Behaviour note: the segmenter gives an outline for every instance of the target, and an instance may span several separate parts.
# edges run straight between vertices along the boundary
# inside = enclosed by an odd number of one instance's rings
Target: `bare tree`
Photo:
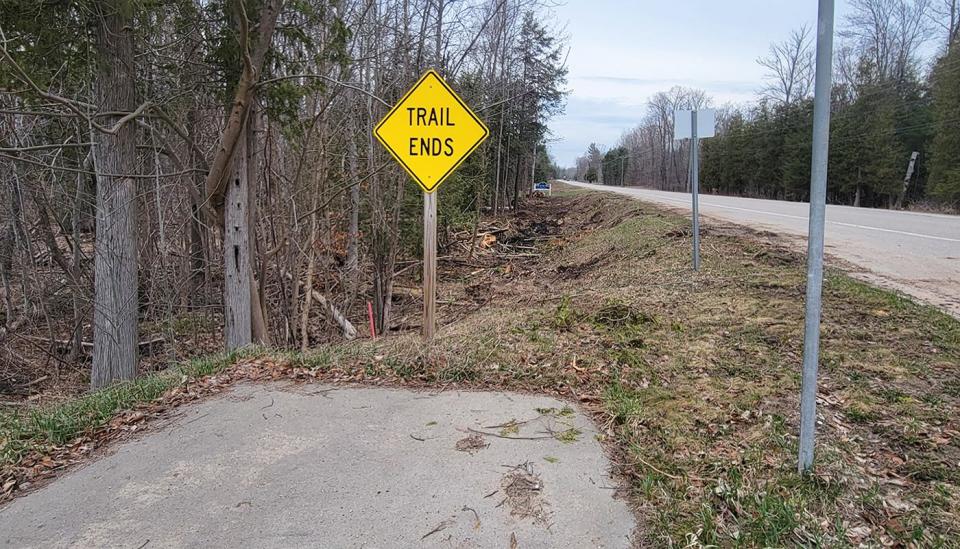
[[[786,40],[771,45],[768,55],[757,59],[757,63],[767,70],[765,77],[767,82],[760,93],[763,98],[788,105],[809,95],[812,87],[813,79],[813,57],[811,33],[809,27],[805,25],[793,31]]]
[[[848,17],[842,35],[853,40],[867,59],[871,62],[877,78],[902,82],[918,62],[919,50],[930,37],[928,12],[931,0],[851,0],[851,13]]]
[[[929,15],[932,22],[935,26],[942,28],[945,33],[944,40],[944,45],[947,49],[956,42],[960,36],[960,0],[941,0],[930,6]]]
[[[334,0],[322,3],[269,0],[146,2],[103,0],[38,9],[30,0],[10,0],[0,16],[0,72],[5,84],[0,93],[0,189],[17,198],[0,209],[0,317],[11,330],[31,330],[34,340],[46,341],[45,356],[60,358],[67,340],[69,362],[95,346],[94,384],[133,377],[139,360],[161,361],[157,348],[177,358],[211,351],[177,335],[177,319],[198,316],[214,321],[203,343],[236,348],[256,341],[306,348],[320,339],[356,337],[355,321],[367,318],[367,300],[373,305],[376,329],[384,333],[404,326],[392,313],[397,272],[408,272],[409,226],[419,214],[408,178],[371,135],[374,125],[427,67],[438,68],[495,133],[451,179],[473,198],[465,214],[478,216],[492,203],[498,215],[520,204],[534,166],[532,150],[545,136],[547,119],[563,102],[562,38],[543,21],[543,0]],[[137,348],[137,319],[166,344]],[[46,53],[62,50],[80,53],[58,60]],[[66,288],[72,299],[53,299]]]

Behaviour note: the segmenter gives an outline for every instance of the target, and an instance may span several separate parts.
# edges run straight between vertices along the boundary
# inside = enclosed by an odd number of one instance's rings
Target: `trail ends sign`
[[[377,138],[427,194],[434,192],[438,187],[489,134],[488,129],[436,72],[430,69],[420,79],[380,122],[374,132]]]

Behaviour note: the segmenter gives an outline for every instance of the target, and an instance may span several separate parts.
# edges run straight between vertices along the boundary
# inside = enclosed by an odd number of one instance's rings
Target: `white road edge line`
[[[843,222],[826,220],[826,223],[836,225],[854,228],[883,232],[928,239],[951,242],[960,242],[960,239],[930,235],[877,227]],[[701,202],[703,206],[715,207],[742,211],[767,215],[797,219],[806,221],[808,218],[804,216],[797,216],[786,214],[782,214],[738,207],[713,204],[706,202]]]
[[[949,242],[960,242],[960,239],[923,234],[884,228],[827,220],[826,223],[836,225],[867,230],[897,234],[914,237]],[[704,201],[701,197],[701,207],[713,207],[759,214],[807,221],[808,217],[784,214],[752,209],[716,204]],[[655,201],[659,200],[673,203],[686,205],[687,202],[670,198],[644,196],[641,191],[637,193],[621,192],[625,195]]]

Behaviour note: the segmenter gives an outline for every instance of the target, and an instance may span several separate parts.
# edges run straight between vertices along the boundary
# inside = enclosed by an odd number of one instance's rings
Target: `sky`
[[[592,141],[608,149],[616,145],[622,133],[640,123],[650,95],[678,85],[703,89],[712,97],[714,106],[752,101],[763,84],[764,71],[755,60],[767,54],[770,44],[786,39],[791,31],[805,24],[816,29],[817,0],[565,0],[554,9],[556,22],[569,37],[568,76],[568,94],[565,114],[557,116],[548,124],[553,137],[548,149],[559,166],[572,166]],[[838,0],[836,8],[837,28],[847,9],[846,1]]]

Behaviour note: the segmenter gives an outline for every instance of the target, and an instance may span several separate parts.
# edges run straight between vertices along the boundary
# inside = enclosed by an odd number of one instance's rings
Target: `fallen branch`
[[[551,435],[543,436],[525,437],[527,436],[509,436],[501,435],[497,433],[478,430],[471,428],[467,428],[468,431],[477,434],[496,437],[497,438],[512,440],[538,440],[551,439],[556,437]]]
[[[26,383],[16,386],[19,388],[24,388],[32,386],[45,380],[49,378],[49,375],[45,375]]]
[[[340,327],[346,340],[351,340],[357,338],[357,330],[339,309],[328,300],[318,290],[311,290],[311,299],[319,303],[326,309],[330,316]],[[283,270],[283,275],[289,280],[294,281],[293,275],[289,272]],[[303,285],[300,281],[295,280],[298,287]]]

